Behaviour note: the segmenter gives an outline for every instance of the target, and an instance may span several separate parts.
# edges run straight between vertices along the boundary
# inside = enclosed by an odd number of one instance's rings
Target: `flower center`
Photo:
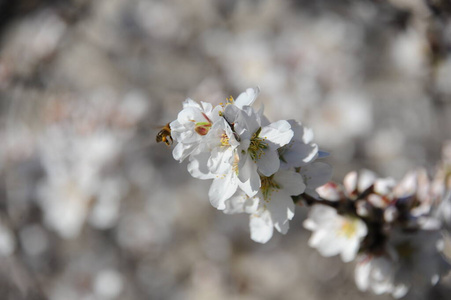
[[[202,113],[203,117],[207,120],[206,121],[200,122],[196,122],[195,125],[195,129],[194,127],[195,132],[202,136],[206,135],[209,131],[212,125],[212,122],[209,118],[205,113]],[[194,122],[196,121],[192,120],[190,120]]]
[[[207,122],[197,122],[194,129],[198,134],[203,136],[207,134],[209,131],[212,125],[211,123]]]
[[[281,187],[273,178],[274,174],[268,177],[260,175],[261,181],[261,190],[265,201],[268,202],[271,200],[271,196],[273,191],[278,191]]]
[[[259,137],[259,135],[261,131],[261,126],[253,135],[251,138],[250,143],[248,150],[249,155],[250,155],[254,162],[255,162],[261,158],[264,153],[264,150],[268,148],[268,143],[264,142],[267,140],[265,138]]]
[[[226,102],[224,103],[221,102],[220,104],[223,108],[227,105],[235,103],[234,102],[234,98],[232,96],[228,96],[230,97],[226,98]]]
[[[357,219],[346,217],[345,217],[343,221],[339,230],[339,235],[342,235],[349,239],[355,235],[357,230]]]
[[[220,141],[222,146],[230,146],[229,140],[231,139],[226,135],[228,134],[224,133],[221,136],[221,137]]]

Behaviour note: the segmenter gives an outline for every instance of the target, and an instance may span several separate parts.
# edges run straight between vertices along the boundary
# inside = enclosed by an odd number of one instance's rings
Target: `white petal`
[[[237,180],[230,174],[224,178],[218,178],[214,179],[211,186],[208,194],[209,194],[210,203],[211,203],[213,207],[217,208],[219,210],[223,210],[226,208],[225,201],[231,197],[235,192],[237,188]]]
[[[283,193],[283,191],[279,191],[279,193],[274,193],[273,197],[267,205],[267,209],[269,210],[273,224],[276,229],[283,234],[286,234],[289,228],[289,220],[293,219],[294,213],[295,208],[294,203],[289,195]]]
[[[208,102],[205,102],[201,101],[202,109],[202,110],[207,116],[210,115],[213,109],[212,104]]]
[[[261,126],[261,122],[260,115],[251,107],[247,106],[243,108],[243,112],[244,112],[242,115],[244,118],[246,125],[245,125],[247,130],[250,134],[251,135],[255,133]]]
[[[345,176],[343,182],[345,189],[346,190],[348,194],[352,194],[357,188],[357,181],[358,175],[356,171],[352,171]]]
[[[229,147],[225,148],[217,147],[211,151],[211,156],[209,157],[207,165],[210,171],[215,174],[225,174],[229,172],[231,172],[232,166],[231,161],[234,154],[233,148]]]
[[[322,256],[329,257],[334,256],[340,253],[342,248],[343,248],[343,241],[338,239],[337,238],[334,242],[334,237],[330,235],[329,235],[320,242],[316,248],[320,253]]]
[[[215,177],[215,175],[211,173],[209,167],[208,169],[207,163],[209,159],[210,153],[206,152],[200,152],[200,153],[190,156],[190,162],[187,167],[188,171],[193,177],[201,179],[210,179]]]
[[[405,296],[409,290],[409,287],[403,284],[398,284],[393,288],[393,292],[392,293],[393,297],[397,299],[401,298]]]
[[[348,241],[346,246],[342,249],[341,254],[341,258],[343,261],[344,262],[349,262],[355,259],[356,256],[359,249],[359,244],[360,244],[358,240],[353,239]]]
[[[307,220],[304,220],[303,224],[304,228],[305,228],[312,231],[316,230],[318,227],[316,223],[315,221],[314,223],[314,221],[310,219],[305,219]]]
[[[358,191],[361,192],[362,192],[369,188],[374,182],[376,178],[377,178],[375,173],[369,170],[364,169],[360,171],[358,181]]]
[[[274,174],[273,180],[274,179],[283,189],[286,194],[291,195],[295,195],[293,196],[299,195],[303,193],[305,189],[305,185],[302,178],[301,174],[298,173],[292,170],[282,170]]]
[[[239,168],[238,178],[240,182],[238,183],[240,188],[250,197],[254,196],[258,191],[261,185],[261,181],[257,171],[257,166],[250,157],[246,154],[247,155],[241,156],[240,163],[244,160],[244,164]]]
[[[341,188],[336,184],[332,182],[330,182],[317,188],[316,191],[321,198],[331,201],[338,201],[341,197]]]
[[[318,151],[318,146],[315,144],[306,144],[302,142],[298,141],[294,141],[284,147],[288,147],[283,153],[283,159],[288,165],[288,167],[298,167],[303,166],[313,161],[317,157]]]
[[[327,236],[328,234],[326,231],[318,229],[319,230],[314,231],[308,242],[308,245],[313,248],[317,248]],[[306,225],[308,224],[305,221],[304,223],[304,227],[308,229]]]
[[[290,142],[294,134],[289,123],[284,120],[280,120],[262,128],[261,132],[260,132],[259,136],[267,140],[270,148],[274,150],[287,144]]]
[[[252,198],[251,198],[244,193],[245,192],[238,188],[234,195],[227,200],[225,201],[226,207],[224,211],[224,213],[228,214],[245,213],[245,212],[252,213],[256,212],[256,210],[258,206],[258,201],[254,200],[253,196]],[[253,207],[253,209],[249,208]]]
[[[249,88],[244,92],[239,95],[234,102],[234,105],[241,109],[245,106],[249,106],[253,104],[258,95],[259,95],[260,91],[258,87],[254,87],[256,88]]]
[[[273,225],[270,217],[268,211],[264,211],[258,215],[253,213],[250,217],[250,223],[251,239],[259,243],[265,243],[270,240],[273,234]]]
[[[179,142],[180,140],[179,141],[180,136],[179,132],[180,132],[185,130],[185,126],[181,124],[178,120],[174,120],[169,124],[171,131],[171,135],[174,140]]]
[[[335,209],[331,207],[325,205],[317,204],[312,207],[309,212],[308,218],[317,224],[325,224],[329,223],[337,217],[337,213]]]
[[[308,187],[314,189],[327,183],[331,179],[332,175],[332,167],[324,162],[315,162],[311,164],[302,168],[301,167],[301,172]]]
[[[183,107],[184,109],[189,107],[193,107],[198,109],[202,109],[202,107],[195,101],[189,98],[187,98],[183,103]]]
[[[280,165],[280,161],[279,157],[278,152],[267,149],[266,150],[257,161],[258,169],[262,175],[266,176],[270,176],[279,170]]]
[[[374,184],[374,191],[379,194],[384,195],[388,195],[393,189],[396,184],[396,183],[395,179],[391,178],[385,178],[381,179],[377,179]]]
[[[180,162],[181,162],[193,152],[197,146],[197,144],[187,144],[179,143],[174,148],[172,153],[175,160],[177,160]]]
[[[357,286],[360,291],[367,291],[369,286],[369,278],[371,269],[370,260],[371,259],[366,256],[359,258],[359,261],[356,266],[354,274],[355,282]]]
[[[177,119],[181,124],[199,122],[206,122],[208,121],[201,110],[193,107],[188,107],[179,112]]]

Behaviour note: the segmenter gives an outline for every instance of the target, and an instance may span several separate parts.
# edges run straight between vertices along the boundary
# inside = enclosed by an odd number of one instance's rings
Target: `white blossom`
[[[375,256],[366,254],[358,256],[354,275],[356,284],[359,290],[364,291],[371,291],[378,295],[387,293],[391,294],[396,298],[402,298],[408,291],[408,287],[401,283],[395,285],[395,274],[396,268],[391,259],[387,255]]]
[[[250,214],[250,221],[251,239],[260,243],[265,243],[270,240],[273,234],[273,227],[282,234],[286,234],[289,228],[289,221],[294,217],[294,203],[291,196],[300,194],[304,191],[305,187],[299,174],[291,170],[282,170],[268,177],[261,175],[261,187],[256,195],[251,197],[242,191],[237,192],[233,197],[226,201],[226,213],[246,213]]]
[[[188,170],[193,177],[204,179],[213,179],[209,194],[210,201],[213,206],[220,210],[225,209],[224,201],[231,197],[235,192],[240,183],[238,179],[238,162],[239,158],[236,149],[239,144],[234,135],[230,127],[223,118],[215,123],[205,138],[205,140],[199,147],[200,150],[190,156],[190,162],[188,165]]]
[[[444,257],[442,253],[444,247],[444,243],[442,235],[439,230],[422,230],[415,232],[404,232],[400,230],[394,230],[388,243],[388,247],[392,247],[395,251],[398,265],[395,276],[396,282],[400,282],[409,287],[421,290],[422,288],[433,285],[436,285],[442,276],[448,273],[451,268],[450,264]]]
[[[183,104],[183,110],[178,115],[177,120],[170,123],[171,133],[173,139],[178,142],[173,151],[174,159],[182,161],[196,150],[203,138],[209,131],[213,124],[219,117],[220,105],[213,108],[211,103],[201,102],[201,105],[191,99],[187,99]]]
[[[404,297],[411,289],[420,292],[432,285],[436,285],[442,276],[450,270],[451,265],[447,262],[442,253],[443,247],[443,238],[438,230],[422,230],[415,232],[405,232],[399,229],[392,230],[392,232],[383,253],[377,254],[364,254],[359,256],[355,271],[355,279],[357,287],[363,291],[369,290],[377,294],[389,293],[396,298]]]
[[[321,255],[328,257],[340,254],[343,261],[347,262],[351,261],[355,258],[360,246],[360,243],[367,234],[367,228],[364,222],[359,218],[352,216],[339,215],[335,209],[331,207],[323,205],[315,205],[310,210],[308,219],[304,220],[304,227],[309,230],[314,231],[309,241],[309,246],[317,249]]]
[[[264,176],[271,176],[280,169],[280,161],[278,153],[279,148],[289,143],[293,136],[293,132],[290,125],[287,121],[283,120],[275,122],[263,127],[261,121],[261,114],[250,107],[245,107],[239,111],[234,123],[234,128],[240,139],[240,144],[238,148],[239,162],[239,170],[238,177],[242,184],[241,186],[248,196],[252,196],[256,194],[260,186],[260,173]],[[227,119],[232,110],[226,108],[225,114]]]

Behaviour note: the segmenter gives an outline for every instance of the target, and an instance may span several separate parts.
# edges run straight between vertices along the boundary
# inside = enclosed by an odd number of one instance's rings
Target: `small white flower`
[[[239,162],[239,171],[238,176],[242,184],[241,186],[248,196],[254,196],[257,192],[260,186],[260,179],[259,174],[266,176],[271,176],[280,169],[280,161],[278,151],[279,148],[289,143],[293,136],[293,132],[289,123],[284,120],[278,121],[262,127],[260,113],[255,112],[251,107],[245,107],[238,112],[238,116],[235,120],[234,125],[235,132],[239,135],[240,143],[238,148]],[[226,107],[226,119],[228,114],[228,107]]]
[[[378,256],[368,255],[361,255],[357,258],[357,262],[354,275],[356,284],[359,290],[364,291],[371,291],[378,295],[387,293],[391,294],[396,298],[402,298],[408,291],[408,287],[401,283],[395,284],[395,278],[396,266],[390,257],[385,255]]]
[[[339,215],[335,209],[331,207],[323,205],[314,205],[309,213],[309,217],[304,222],[304,227],[314,232],[309,241],[310,246],[317,249],[321,255],[328,257],[340,254],[343,261],[348,262],[354,259],[360,247],[360,243],[367,234],[367,228],[364,222],[360,219],[356,217]]]
[[[222,110],[221,106],[212,107],[210,103],[201,102],[201,105],[191,99],[187,99],[183,104],[183,110],[178,115],[177,120],[170,123],[171,133],[173,139],[178,142],[173,151],[173,155],[174,159],[182,161],[196,150],[203,138],[208,133],[214,122],[220,118],[219,112]]]
[[[410,288],[421,290],[426,287],[437,284],[441,277],[447,274],[451,269],[451,265],[444,257],[442,253],[444,245],[443,237],[439,230],[422,230],[415,232],[406,232],[399,230],[392,231],[388,245],[396,255],[397,267],[395,275],[395,280]]]
[[[193,177],[203,179],[214,179],[210,188],[209,195],[210,201],[213,206],[222,211],[225,207],[224,202],[236,192],[237,188],[240,183],[238,179],[238,167],[239,157],[236,149],[239,144],[235,136],[227,122],[223,118],[214,124],[205,138],[202,143],[198,146],[198,150],[190,156],[190,162],[188,165],[188,170]]]
[[[415,232],[408,232],[397,229],[392,231],[383,253],[379,255],[366,254],[359,256],[355,271],[355,280],[358,288],[363,291],[369,290],[377,294],[389,293],[396,298],[404,297],[407,293],[411,289],[421,292],[433,285],[437,284],[441,277],[447,274],[451,268],[451,266],[442,255],[443,245],[443,240],[441,234],[438,230],[422,230]]]
[[[366,169],[364,169],[359,172],[355,171],[350,172],[346,175],[343,181],[344,187],[349,197],[353,197],[363,192],[367,189],[372,185],[373,185],[377,178],[375,173]]]

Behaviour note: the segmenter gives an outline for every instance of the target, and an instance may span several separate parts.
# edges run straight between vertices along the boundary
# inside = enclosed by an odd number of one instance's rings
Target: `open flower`
[[[450,264],[444,257],[442,253],[444,246],[443,236],[439,230],[422,230],[415,232],[407,232],[400,230],[394,230],[389,239],[387,247],[391,247],[396,255],[397,267],[395,275],[395,280],[412,289],[422,290],[426,287],[437,284],[443,275],[448,273],[451,268]]]
[[[366,254],[358,257],[354,275],[356,284],[359,290],[364,291],[371,291],[378,295],[387,293],[392,295],[396,298],[401,298],[408,292],[408,288],[404,283],[395,283],[395,277],[396,267],[392,259],[386,255],[375,256]]]
[[[188,165],[188,170],[193,177],[203,179],[214,179],[210,188],[209,195],[210,201],[213,206],[222,211],[225,207],[224,201],[231,197],[235,192],[240,183],[238,179],[238,155],[236,149],[239,144],[235,137],[233,132],[227,122],[223,118],[214,124],[201,145],[199,145],[197,151],[190,156],[190,162]]]
[[[440,278],[450,270],[451,266],[442,255],[443,245],[443,239],[439,230],[422,230],[415,232],[407,232],[397,228],[391,232],[391,234],[383,252],[378,254],[362,254],[358,259],[355,271],[355,280],[358,288],[363,291],[369,290],[377,294],[389,293],[396,298],[400,298],[405,296],[409,290],[415,290],[420,293],[426,288],[439,282]]]
[[[367,228],[364,222],[360,219],[356,217],[339,215],[335,209],[331,207],[323,205],[314,205],[309,213],[309,217],[304,222],[304,227],[314,232],[309,241],[310,246],[317,249],[322,255],[327,257],[340,254],[343,261],[347,262],[351,261],[355,258],[360,246],[360,243],[367,234]]]
[[[264,176],[271,176],[280,169],[280,161],[278,151],[279,148],[289,143],[293,136],[293,132],[289,123],[284,120],[278,121],[262,127],[261,118],[261,113],[254,110],[247,106],[239,111],[234,123],[234,128],[240,139],[240,144],[238,148],[239,162],[239,172],[238,177],[242,183],[242,187],[248,196],[254,196],[260,187],[260,174]],[[231,109],[226,108],[225,113],[227,118]]]
[[[196,150],[203,139],[208,133],[214,122],[220,118],[219,113],[222,108],[217,105],[214,109],[210,103],[201,102],[201,105],[191,99],[187,99],[183,104],[183,110],[178,115],[177,120],[170,123],[171,133],[174,140],[178,142],[173,151],[173,157],[177,160],[182,161]]]
[[[250,221],[251,239],[260,243],[265,243],[271,239],[274,227],[275,229],[285,235],[289,228],[289,220],[293,219],[295,207],[291,196],[301,194],[305,188],[301,175],[291,170],[277,172],[269,177],[261,176],[261,187],[256,195],[251,197],[242,191],[238,191],[233,197],[226,201],[226,208],[225,213],[239,213],[244,212],[250,214]]]

